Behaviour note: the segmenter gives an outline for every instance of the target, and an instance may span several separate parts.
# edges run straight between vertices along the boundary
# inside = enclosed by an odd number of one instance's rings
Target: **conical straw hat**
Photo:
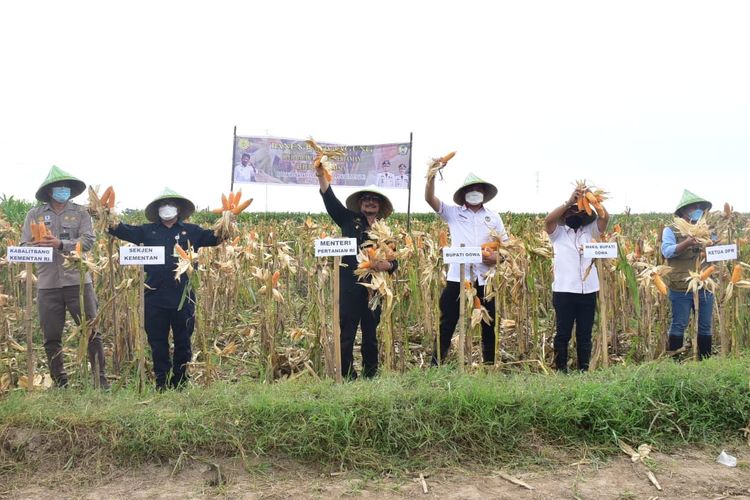
[[[360,196],[367,193],[370,194],[375,194],[381,197],[383,200],[380,205],[380,211],[377,217],[382,219],[386,218],[393,213],[393,205],[386,195],[376,187],[371,185],[355,192],[348,196],[345,203],[347,208],[355,212],[360,212],[360,207],[359,200]]]
[[[184,220],[190,217],[195,212],[195,205],[188,199],[174,191],[166,187],[161,194],[146,206],[145,215],[148,220],[155,223],[159,221],[158,209],[161,202],[165,200],[170,200],[174,202],[179,211],[178,219]]]
[[[50,170],[46,178],[37,191],[35,196],[37,200],[44,202],[50,202],[50,196],[47,188],[54,185],[68,185],[71,189],[71,199],[81,194],[86,188],[86,184],[80,180],[56,166],[53,165]]]
[[[679,211],[683,208],[687,206],[692,204],[699,203],[703,205],[705,210],[711,210],[712,204],[708,201],[685,189],[681,198],[677,206],[674,211],[674,213],[677,217]]]
[[[485,181],[472,173],[469,173],[465,179],[463,185],[454,193],[453,200],[457,205],[463,205],[465,202],[464,198],[465,190],[468,186],[479,184],[485,186],[485,193],[483,203],[487,203],[497,195],[498,189],[492,184]]]

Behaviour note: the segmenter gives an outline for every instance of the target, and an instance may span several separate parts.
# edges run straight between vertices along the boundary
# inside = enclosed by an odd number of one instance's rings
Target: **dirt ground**
[[[738,458],[740,464],[733,469],[720,464],[705,450],[687,450],[670,456],[652,452],[648,465],[633,462],[623,454],[604,463],[594,463],[585,460],[552,468],[533,467],[513,470],[470,470],[457,468],[423,472],[407,473],[392,477],[349,471],[326,472],[317,465],[277,461],[254,464],[248,472],[239,460],[219,460],[214,462],[201,458],[186,457],[169,465],[152,465],[131,469],[118,468],[101,477],[89,477],[82,470],[63,471],[47,475],[39,473],[23,478],[17,474],[0,476],[4,485],[0,487],[0,496],[13,499],[30,498],[44,500],[75,498],[96,500],[111,499],[179,499],[209,497],[253,499],[320,498],[356,497],[366,499],[424,498],[463,499],[505,498],[534,499],[750,499],[750,448],[727,451]],[[648,477],[649,470],[662,489],[658,490]],[[531,489],[512,483],[513,479],[520,480]]]

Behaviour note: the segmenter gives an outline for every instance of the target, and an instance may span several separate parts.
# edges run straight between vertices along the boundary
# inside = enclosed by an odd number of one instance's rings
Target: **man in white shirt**
[[[591,215],[579,210],[575,203],[581,191],[576,189],[567,201],[550,212],[545,219],[545,229],[549,236],[553,246],[553,304],[556,315],[556,333],[554,341],[555,365],[557,370],[566,372],[568,363],[568,346],[575,322],[576,338],[577,364],[579,371],[588,370],[592,347],[591,334],[595,317],[597,293],[599,289],[599,281],[596,267],[592,265],[592,259],[583,257],[583,245],[590,242],[606,230],[609,216],[605,208],[601,207],[598,219],[593,209]]]
[[[461,245],[477,247],[492,240],[490,231],[503,235],[503,241],[508,239],[503,222],[497,213],[486,209],[484,204],[496,196],[498,191],[494,185],[484,181],[473,174],[468,174],[462,186],[454,193],[453,200],[456,205],[449,205],[439,200],[434,193],[434,176],[428,178],[425,190],[425,200],[449,226],[452,247],[457,247]],[[440,325],[439,346],[435,346],[432,359],[432,365],[440,364],[447,354],[459,318],[460,270],[459,264],[450,264],[446,286],[440,296]],[[483,257],[483,263],[466,266],[464,279],[469,281],[477,290],[479,299],[484,299],[485,273],[496,264],[496,254]],[[494,327],[482,322],[482,343],[483,363],[493,365],[495,357],[495,340]],[[490,317],[494,319],[495,309],[494,300],[484,303]]]
[[[234,181],[242,183],[256,182],[256,177],[257,171],[249,153],[242,153],[240,163],[235,166],[234,177]]]
[[[379,171],[376,177],[376,185],[379,187],[386,187],[390,188],[394,187],[395,183],[395,177],[390,171],[390,161],[385,159],[381,164]]]
[[[403,163],[398,166],[399,174],[395,178],[395,188],[409,188],[409,180],[408,167]]]

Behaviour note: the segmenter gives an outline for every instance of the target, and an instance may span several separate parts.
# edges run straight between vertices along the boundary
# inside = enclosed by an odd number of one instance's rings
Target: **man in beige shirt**
[[[36,199],[44,203],[31,209],[26,216],[22,231],[22,244],[44,247],[52,247],[54,251],[53,262],[37,264],[37,301],[40,325],[44,336],[44,345],[52,379],[58,387],[66,387],[68,380],[63,361],[62,340],[66,309],[78,325],[81,321],[80,300],[80,274],[76,267],[67,268],[63,266],[65,254],[74,250],[79,241],[84,252],[90,250],[95,242],[91,218],[85,207],[68,201],[84,192],[86,184],[54,165],[36,193]],[[94,374],[98,374],[99,386],[106,389],[109,385],[104,371],[105,363],[103,345],[99,332],[91,331],[88,344],[88,356]],[[87,271],[84,280],[84,313],[87,323],[97,315],[97,300],[90,275]],[[50,234],[39,241],[33,241],[31,222],[45,225]]]

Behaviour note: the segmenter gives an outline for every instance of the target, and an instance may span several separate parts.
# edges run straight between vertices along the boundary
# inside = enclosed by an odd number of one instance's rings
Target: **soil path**
[[[115,469],[104,477],[94,478],[84,476],[82,471],[58,472],[51,477],[39,473],[24,479],[18,476],[0,475],[4,484],[0,495],[9,498],[29,498],[48,500],[64,498],[102,499],[176,499],[214,497],[245,499],[329,498],[352,497],[367,499],[423,498],[462,499],[506,498],[511,499],[722,499],[750,499],[750,448],[730,450],[740,461],[738,467],[730,468],[717,463],[706,451],[690,450],[671,455],[653,453],[649,467],[641,463],[633,463],[624,455],[603,463],[579,462],[552,468],[533,468],[503,472],[527,484],[532,490],[514,484],[494,470],[473,470],[451,469],[423,473],[424,483],[420,480],[419,473],[388,477],[352,472],[322,472],[318,466],[284,462],[260,463],[248,473],[237,460],[222,460],[212,463],[205,460],[186,459],[178,464],[145,466],[134,469]],[[663,490],[658,490],[647,477],[650,470]]]

